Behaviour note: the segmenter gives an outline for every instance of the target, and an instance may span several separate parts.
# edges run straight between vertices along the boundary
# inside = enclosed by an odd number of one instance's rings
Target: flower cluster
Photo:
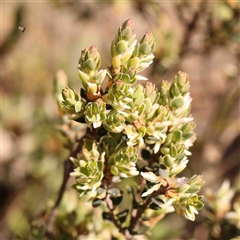
[[[94,207],[104,205],[103,209],[110,208],[103,215],[104,219],[113,221],[117,227],[126,222],[130,213],[129,231],[134,227],[130,225],[139,221],[141,217],[149,213],[148,209],[166,209],[165,213],[170,212],[169,207],[174,208],[179,215],[191,220],[195,220],[195,215],[203,206],[201,199],[197,194],[204,182],[201,176],[195,175],[189,179],[185,177],[177,177],[186,167],[191,154],[189,150],[196,138],[193,131],[195,126],[190,112],[191,104],[189,77],[185,72],[179,72],[171,83],[163,81],[159,89],[153,84],[147,81],[145,88],[141,85],[134,85],[137,80],[148,80],[138,73],[147,68],[153,62],[154,40],[152,32],[147,32],[138,43],[134,31],[134,25],[131,18],[123,23],[111,45],[111,51],[112,61],[109,70],[99,70],[101,63],[100,55],[95,46],[84,49],[81,53],[78,70],[80,79],[80,95],[73,89],[66,87],[62,90],[61,103],[61,109],[69,118],[85,124],[88,131],[83,141],[82,150],[77,157],[71,159],[76,167],[71,176],[77,177],[74,187],[81,195],[90,194]],[[127,178],[137,176],[141,183],[137,189],[132,189],[129,193],[132,197],[133,208],[143,208],[141,213],[133,217],[128,209],[113,216],[107,199],[114,199],[113,206],[121,203],[123,191],[114,189],[112,184]],[[106,89],[102,87],[103,80],[108,77],[108,83]],[[142,199],[137,199],[135,195]]]
[[[139,75],[136,74],[145,69],[151,64],[154,57],[152,53],[154,49],[154,40],[153,36],[151,32],[146,33],[140,41],[139,44],[136,39],[136,34],[134,34],[134,24],[132,19],[128,19],[128,20],[124,22],[122,26],[118,29],[118,33],[112,43],[111,47],[112,65],[110,69],[111,71],[113,82],[114,82],[120,79],[129,84],[134,84],[137,80],[142,79],[147,79]]]
[[[93,195],[98,187],[101,185],[101,181],[103,177],[103,172],[104,160],[105,160],[104,156],[105,154],[103,153],[100,155],[96,141],[93,141],[89,139],[84,139],[84,142],[82,150],[82,156],[79,156],[79,159],[73,158],[71,158],[71,159],[77,167],[74,172],[73,172],[69,175],[76,177],[77,179],[76,183],[77,182],[74,186],[81,196],[85,193],[91,191]]]

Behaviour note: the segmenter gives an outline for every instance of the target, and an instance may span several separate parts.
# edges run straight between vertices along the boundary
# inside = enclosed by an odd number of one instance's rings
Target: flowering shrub
[[[163,81],[158,90],[152,82],[147,82],[145,87],[141,85],[134,85],[139,80],[147,80],[140,72],[147,68],[153,62],[154,40],[152,33],[148,31],[138,43],[134,30],[134,24],[132,19],[128,19],[121,26],[111,45],[112,62],[108,70],[100,70],[101,62],[101,57],[95,46],[85,48],[81,53],[78,67],[80,92],[66,86],[61,92],[61,86],[68,83],[57,79],[55,93],[60,111],[64,121],[64,126],[61,130],[68,140],[69,144],[75,148],[75,154],[70,157],[75,166],[74,170],[70,175],[76,178],[76,182],[73,187],[81,196],[86,195],[94,208],[101,207],[103,219],[110,221],[130,240],[134,235],[143,233],[167,213],[174,211],[181,216],[193,221],[199,209],[203,208],[202,197],[197,194],[204,182],[201,176],[179,177],[180,173],[186,168],[191,154],[189,150],[196,138],[194,131],[195,124],[190,113],[191,103],[189,78],[186,73],[180,72],[176,75],[173,82]],[[85,134],[80,139],[78,125],[85,128]],[[122,181],[126,181],[126,188],[122,189],[118,183]],[[128,206],[122,204],[125,198],[129,199]],[[103,88],[103,83],[106,78],[108,79],[107,86]]]

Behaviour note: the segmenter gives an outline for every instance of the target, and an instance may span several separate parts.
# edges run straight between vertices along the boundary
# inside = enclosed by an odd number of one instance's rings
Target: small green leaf
[[[164,144],[166,146],[170,145],[173,141],[173,133],[172,132],[167,134],[167,138],[165,139]]]
[[[111,199],[114,206],[115,206],[119,205],[122,201],[123,197],[121,194],[120,196],[116,197],[113,196],[109,198]]]
[[[117,167],[115,166],[111,166],[110,169],[111,174],[116,175],[120,174],[119,173],[119,171]]]
[[[131,80],[130,76],[128,75],[130,74],[123,73],[121,77],[122,79],[125,83],[129,83]]]
[[[177,96],[181,93],[180,92],[176,84],[174,83],[173,83],[170,88],[171,98],[172,96],[172,98]]]
[[[152,201],[153,202],[159,206],[160,206],[165,202],[160,198],[153,198],[151,199]]]
[[[150,209],[155,210],[159,210],[161,207],[154,202],[152,202],[149,207]]]
[[[145,55],[147,55],[151,53],[151,48],[147,43],[143,43],[141,44],[140,45],[139,50],[140,54]]]
[[[183,133],[184,132],[188,132],[192,130],[191,125],[190,123],[184,123],[181,129]]]
[[[179,192],[185,192],[191,187],[187,184],[184,184],[176,190]]]
[[[149,114],[148,113],[150,110],[152,106],[151,100],[149,98],[145,98],[144,101],[145,107],[146,105],[145,110],[145,114]]]
[[[116,69],[120,67],[121,65],[121,60],[119,55],[116,55],[112,60],[112,64],[114,69]]]
[[[197,193],[200,189],[201,188],[195,185],[191,185],[193,186],[189,186],[191,187],[185,192],[189,193],[194,194],[192,193]]]
[[[76,102],[74,108],[75,106],[75,110],[77,113],[81,111],[82,107],[82,102],[80,101],[78,101]]]
[[[137,106],[141,105],[143,103],[144,99],[144,95],[143,94],[139,96],[138,97],[138,98],[134,100],[134,105]]]
[[[93,208],[99,207],[102,203],[102,200],[97,198],[93,200],[92,203]]]
[[[173,163],[172,159],[169,154],[168,154],[164,156],[163,159],[163,164],[167,167],[171,167]]]
[[[128,27],[126,28],[122,31],[121,30],[121,35],[123,40],[127,40],[131,38],[132,36],[133,31],[132,30],[132,29]]]
[[[107,192],[110,196],[118,196],[122,194],[122,192],[117,188],[110,188],[112,189],[108,189]]]
[[[137,57],[133,57],[135,58],[131,58],[128,63],[128,68],[133,67],[135,70],[137,68],[140,62],[140,59]]]
[[[99,195],[103,194],[106,190],[107,189],[103,186],[100,186],[97,190],[97,194]]]
[[[89,59],[88,60],[84,62],[84,68],[85,68],[90,71],[94,70],[96,67],[96,62],[92,59],[91,58]]]
[[[162,154],[169,154],[170,150],[168,147],[161,147],[160,150]]]
[[[130,122],[134,122],[135,121],[139,118],[138,114],[137,114],[131,113],[133,114],[129,114],[127,118],[128,121]]]
[[[194,207],[198,210],[202,209],[204,206],[204,205],[201,201],[197,200],[199,201],[194,202]]]
[[[193,133],[194,132],[186,132],[182,134],[182,139],[185,140],[186,140],[192,137]]]
[[[154,183],[159,182],[159,178],[152,172],[141,172],[141,175],[148,181]]]
[[[177,155],[177,151],[176,147],[172,144],[170,148],[170,154],[172,157],[176,157]]]
[[[141,116],[142,114],[145,110],[145,104],[144,103],[138,108],[139,116]]]
[[[105,220],[111,221],[111,219],[109,213],[105,212],[102,212],[102,218]]]
[[[139,43],[137,43],[133,52],[133,57],[135,57],[139,55]]]
[[[182,136],[182,132],[179,130],[175,130],[177,131],[174,131],[173,135],[173,139],[175,142],[179,142],[181,140]]]
[[[179,96],[180,97],[175,97],[171,102],[171,106],[174,108],[179,108],[183,106],[184,102],[184,101],[183,97]]]
[[[145,191],[146,193],[148,189],[146,187],[142,189],[144,190],[141,191],[141,197],[144,201],[147,197],[147,195],[144,195]]]
[[[150,219],[150,217],[142,217],[141,220],[144,221],[149,221]]]
[[[118,219],[121,223],[125,222],[126,219],[129,211],[127,208],[126,210],[124,210],[120,212],[116,215]]]
[[[127,51],[123,54],[122,55],[121,64],[123,65],[127,63],[127,61],[131,58],[132,54],[132,51]]]
[[[119,41],[117,44],[117,48],[116,48],[118,53],[121,54],[125,52],[126,52],[127,48],[127,42],[123,40]]]

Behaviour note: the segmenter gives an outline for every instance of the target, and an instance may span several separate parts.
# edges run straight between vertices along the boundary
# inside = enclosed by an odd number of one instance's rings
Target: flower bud
[[[181,87],[182,87],[189,81],[188,79],[189,77],[187,76],[189,75],[184,72],[179,71],[177,77],[177,84]]]
[[[161,93],[157,93],[157,91],[155,89],[155,85],[150,82],[147,82],[145,89],[145,97],[150,99],[152,104],[152,105],[156,103],[158,101],[160,94]]]
[[[85,118],[86,122],[93,124],[93,127],[96,128],[100,127],[102,123],[106,118],[106,112],[105,114],[106,107],[106,103],[101,100],[103,99],[100,98],[93,102],[89,102],[86,106]]]
[[[100,66],[101,62],[101,60],[99,52],[98,52],[96,47],[94,45],[89,48],[84,48],[86,49],[82,50],[81,56],[79,60],[79,70],[80,70],[88,74],[89,74],[92,72],[96,73],[98,70]]]
[[[140,41],[140,43],[152,43],[154,40],[153,35],[151,31],[148,31],[143,37]]]
[[[141,55],[145,56],[151,54],[154,50],[154,40],[152,32],[148,31],[143,37],[140,41],[139,51],[140,55],[141,57]]]
[[[132,36],[133,35],[134,23],[132,18],[131,18],[127,20],[122,24],[122,26],[120,28],[120,35],[123,40],[129,40]]]
[[[195,214],[198,214],[198,210],[199,210],[204,206],[202,202],[198,199],[200,199],[200,197],[196,195],[191,195],[190,197],[186,197],[184,196],[179,199],[176,199],[173,204],[175,210],[178,215],[183,216],[187,219],[194,221],[195,219]]]
[[[70,119],[77,119],[82,115],[85,104],[85,100],[80,97],[74,90],[68,87],[65,87],[62,91],[62,99],[63,97],[62,106],[62,110],[68,115]]]
[[[126,83],[120,80],[119,79],[116,83],[111,86],[108,92],[108,99],[113,108],[114,108],[117,110],[131,109],[130,105],[133,100],[133,89]]]
[[[121,29],[123,29],[123,30],[128,27],[129,28],[133,30],[134,27],[134,23],[132,18],[130,18],[126,20],[122,25]]]
[[[187,74],[184,72],[179,71],[178,75],[175,77],[175,81],[174,82],[176,83],[180,90],[182,94],[184,94],[189,91],[190,86],[189,83],[189,79],[188,74]]]
[[[104,121],[103,126],[104,128],[110,132],[118,133],[123,131],[124,130],[124,126],[123,124],[125,121],[125,117],[121,114],[117,112],[119,111],[113,110],[107,115],[107,119]]]
[[[137,161],[137,157],[136,148],[135,148],[131,146],[127,146],[129,147],[125,147],[118,151],[111,157],[110,162],[112,165],[110,169],[110,170],[113,175],[117,175],[121,178],[125,178],[138,175],[139,173],[136,168],[136,166],[135,162]]]
[[[79,97],[76,92],[72,89],[68,87],[66,87],[62,90],[62,94],[63,100],[62,102],[64,106],[70,109],[73,109],[75,104],[79,99]]]

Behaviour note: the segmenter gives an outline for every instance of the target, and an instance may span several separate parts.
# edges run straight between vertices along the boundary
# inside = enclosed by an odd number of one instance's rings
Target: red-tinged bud
[[[132,18],[129,18],[129,19],[125,21],[122,25],[122,29],[124,29],[128,27],[132,29],[133,31],[134,27],[134,22]]]

